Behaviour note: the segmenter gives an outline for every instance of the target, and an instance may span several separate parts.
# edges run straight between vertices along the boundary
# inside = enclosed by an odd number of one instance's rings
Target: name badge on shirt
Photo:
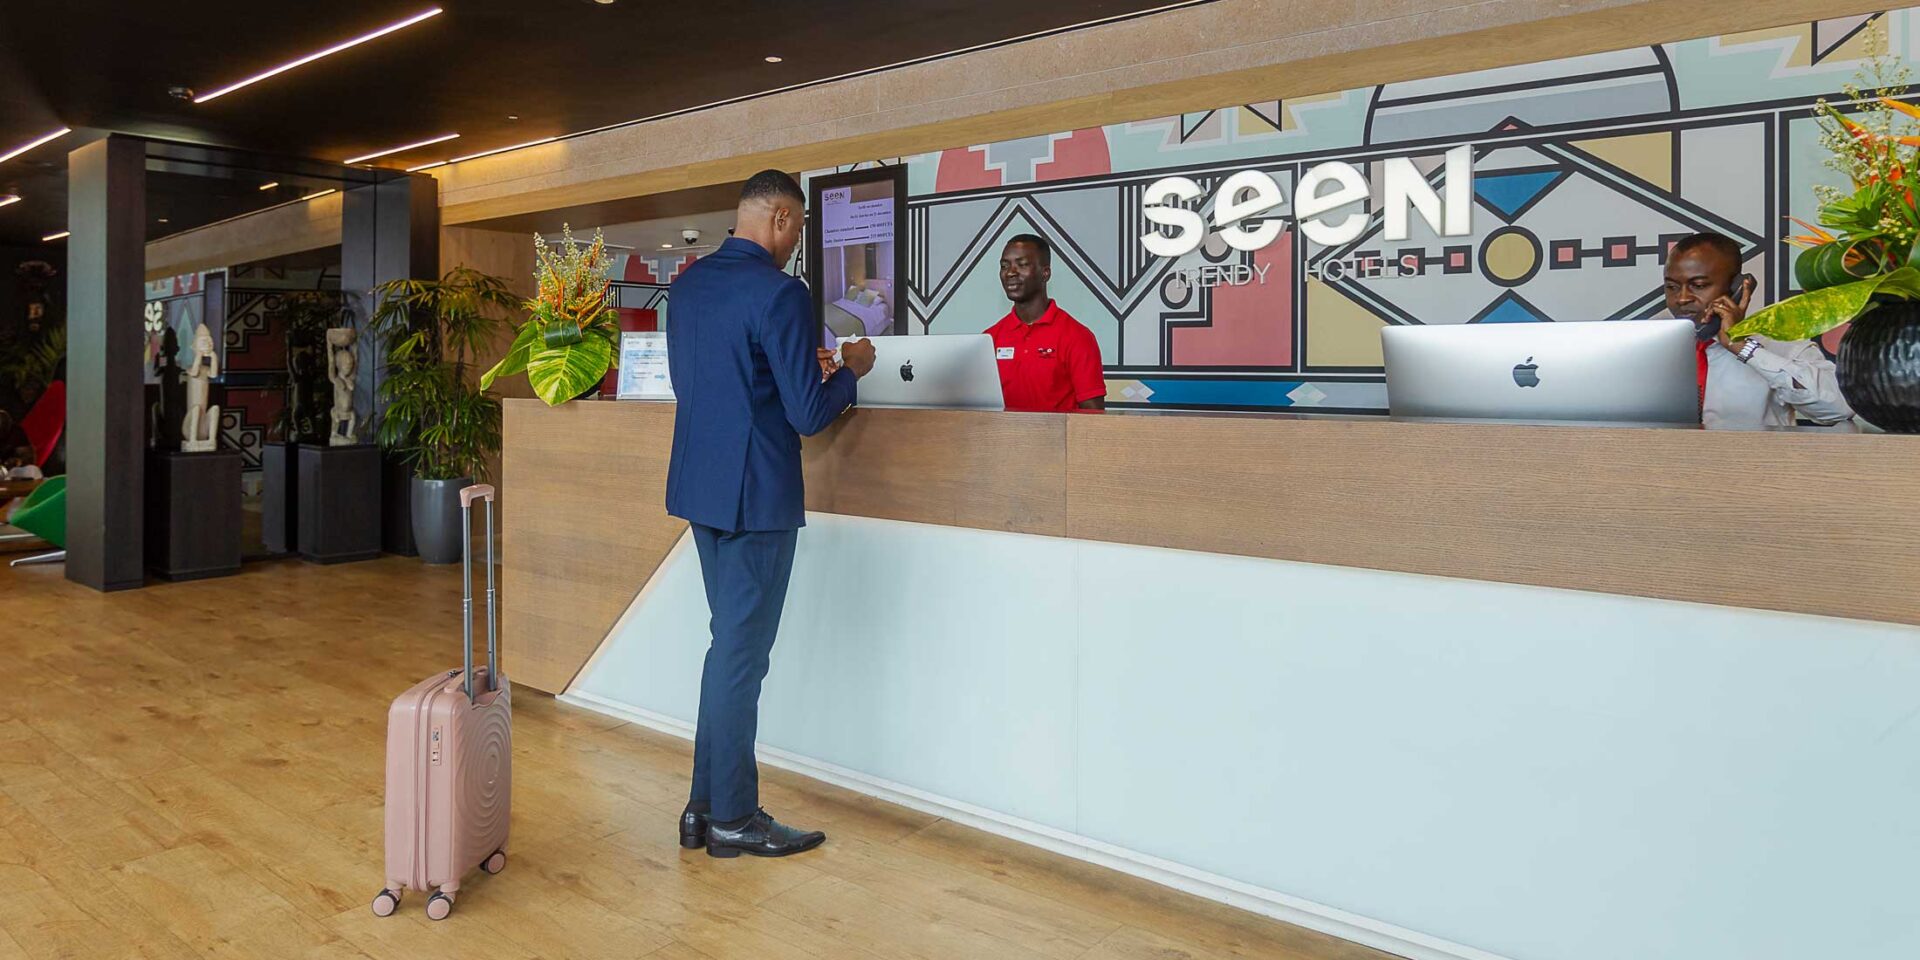
[[[1015,354],[1015,348],[1011,347],[1000,347],[996,349],[996,359],[1001,360],[1010,360],[1014,358]]]

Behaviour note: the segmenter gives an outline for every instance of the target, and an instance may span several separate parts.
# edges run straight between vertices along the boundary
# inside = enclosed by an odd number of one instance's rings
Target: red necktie
[[[1706,388],[1708,380],[1709,366],[1707,351],[1712,341],[1702,341],[1697,344],[1697,375],[1700,400],[1703,408]]]

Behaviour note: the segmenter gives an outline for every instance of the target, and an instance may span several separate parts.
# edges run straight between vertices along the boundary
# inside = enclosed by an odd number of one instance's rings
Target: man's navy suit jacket
[[[817,434],[856,401],[856,376],[844,368],[822,383],[815,350],[820,342],[807,286],[776,267],[769,251],[750,241],[729,237],[718,250],[685,268],[669,289],[667,337],[670,374],[677,405],[666,492],[666,509],[671,515],[724,531],[792,530],[804,525],[804,493],[799,436]]]

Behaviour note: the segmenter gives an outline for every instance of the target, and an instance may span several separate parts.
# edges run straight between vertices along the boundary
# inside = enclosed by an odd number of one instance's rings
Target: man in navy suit
[[[754,749],[758,700],[786,595],[799,527],[805,524],[799,436],[819,433],[856,401],[856,380],[871,370],[875,354],[870,342],[843,345],[839,368],[819,346],[819,328],[806,284],[783,271],[803,234],[804,198],[795,179],[772,169],[753,176],[742,189],[733,236],[714,252],[686,268],[671,286],[667,336],[670,370],[677,406],[666,493],[666,511],[691,523],[711,613],[711,640],[702,675],[690,801],[680,820],[683,847],[705,846],[710,857],[783,856],[817,847],[826,837],[780,824],[759,807]]]

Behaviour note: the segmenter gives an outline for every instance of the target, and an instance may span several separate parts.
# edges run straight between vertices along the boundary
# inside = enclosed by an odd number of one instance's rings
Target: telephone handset
[[[1718,314],[1708,313],[1702,315],[1696,323],[1696,338],[1703,342],[1715,339],[1719,334],[1722,323]],[[1758,284],[1757,279],[1751,273],[1743,273],[1736,277],[1727,295],[1737,303],[1757,289]]]

